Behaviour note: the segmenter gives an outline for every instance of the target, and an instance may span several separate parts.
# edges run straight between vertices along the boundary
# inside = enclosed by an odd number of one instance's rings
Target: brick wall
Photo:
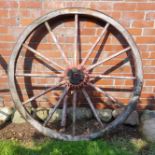
[[[154,104],[155,104],[154,94],[155,88],[155,20],[155,0],[131,0],[87,1],[81,1],[45,0],[0,0],[0,64],[1,62],[0,71],[1,78],[0,81],[0,89],[1,103],[3,103],[7,106],[11,106],[13,105],[8,88],[7,73],[7,65],[13,48],[18,37],[26,26],[30,24],[32,21],[50,11],[61,8],[68,7],[83,7],[95,9],[103,12],[112,17],[116,20],[120,22],[131,34],[136,42],[139,48],[143,63],[144,73],[144,85],[141,97],[141,100],[138,108],[155,108]],[[65,19],[61,19],[57,24],[58,28],[55,32],[64,49],[72,51],[72,44],[74,40],[74,30],[72,21],[66,21]],[[93,26],[94,21],[87,22],[84,18],[81,23],[81,35],[83,36],[82,41],[86,44],[81,47],[85,54],[94,42],[98,35],[101,31],[97,23]],[[42,44],[36,48],[40,51],[46,51],[46,56],[56,58],[60,58],[59,52],[54,45],[51,49],[51,41],[50,37],[45,35],[42,39]],[[127,88],[131,88],[134,84],[130,81],[120,80],[115,81],[109,80],[105,80],[103,81],[99,81],[98,84],[104,84],[106,87],[110,85],[115,85],[119,87],[120,85],[123,90],[123,85]],[[29,66],[29,62],[25,63],[28,65],[26,68],[33,67],[34,73],[37,67],[44,72],[48,71],[47,67],[42,64],[40,67],[40,62],[36,60],[33,60],[34,65]],[[121,92],[119,89],[118,92],[111,92],[115,97],[119,96],[122,101],[125,102],[128,100],[129,94],[128,92]],[[119,71],[123,72],[125,74],[130,72],[130,64],[125,64],[124,66],[120,66],[118,70],[114,70],[114,73],[119,74]],[[27,80],[27,83],[32,82],[41,83],[48,82],[46,83],[54,82],[50,79],[46,80],[42,79],[33,79],[31,80]],[[120,63],[121,59],[125,59],[125,55],[105,65],[114,66]],[[107,44],[113,43],[117,43],[118,41],[115,37],[109,36],[106,41]],[[114,47],[110,51],[110,47],[108,45],[103,48],[108,51],[113,52],[120,49],[119,45]],[[50,96],[50,94],[46,94],[46,96],[42,102],[44,102],[47,100],[53,101]],[[24,63],[21,58],[20,62],[19,69],[22,69]],[[57,99],[60,92],[56,91],[53,96]],[[19,84],[22,86],[25,81],[19,78]],[[40,33],[38,36],[36,36],[34,41],[39,42]],[[34,94],[37,94],[40,90],[36,89]],[[101,66],[103,67],[98,69],[105,69],[108,66]],[[26,92],[23,96],[23,98],[27,99]],[[63,64],[63,59],[58,63]],[[99,46],[95,49],[98,51],[100,47]],[[72,52],[70,52],[69,55],[72,56]],[[69,45],[64,42],[70,43],[70,47]],[[92,55],[92,59],[96,55]],[[96,98],[99,94],[95,94]],[[102,54],[101,57],[105,57]],[[67,30],[66,28],[70,28]]]

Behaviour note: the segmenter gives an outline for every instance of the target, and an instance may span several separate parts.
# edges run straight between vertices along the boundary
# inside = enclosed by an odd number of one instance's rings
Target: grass
[[[155,145],[153,144],[149,144],[143,140],[142,139],[118,138],[114,138],[110,140],[104,140],[88,141],[68,142],[53,140],[49,140],[47,139],[41,142],[35,142],[35,141],[27,143],[22,143],[22,142],[7,140],[9,141],[0,141],[0,155],[155,155]]]

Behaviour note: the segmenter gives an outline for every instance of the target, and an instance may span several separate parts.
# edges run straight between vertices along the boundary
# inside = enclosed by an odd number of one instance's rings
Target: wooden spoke
[[[121,107],[125,107],[125,105],[120,102],[115,98],[104,91],[100,88],[91,83],[88,83],[88,85],[92,87],[97,91],[104,94],[105,96],[106,97],[110,99],[113,103],[113,104],[118,106]],[[105,102],[105,104],[106,104],[106,103]]]
[[[72,102],[73,106],[73,117],[72,122],[73,120],[72,132],[73,137],[75,135],[76,125],[75,127],[76,121],[76,110],[77,96],[77,92],[75,89],[73,96],[73,104]]]
[[[46,125],[49,121],[58,107],[59,106],[61,102],[64,98],[68,92],[69,88],[70,87],[66,87],[63,93],[60,97],[58,101],[55,105],[54,108],[50,108],[48,117],[45,119],[47,120],[45,120],[43,125],[46,126]]]
[[[65,127],[66,125],[67,109],[67,102],[68,96],[66,95],[64,99],[63,106],[62,114],[61,123],[61,127]]]
[[[61,54],[67,64],[70,65],[70,64],[66,55],[58,41],[55,35],[50,26],[48,22],[45,22],[45,25],[47,29],[55,43]]]
[[[51,87],[47,89],[41,93],[37,95],[32,97],[26,101],[22,103],[24,105],[38,98],[52,90],[53,90],[63,85],[64,83],[65,82],[61,82],[61,83]]]
[[[81,64],[82,67],[87,61],[90,56],[99,42],[104,35],[108,28],[110,24],[108,22],[105,27],[98,38],[97,39],[96,41],[91,48],[86,56]]]
[[[25,44],[23,44],[24,47],[30,51],[44,60],[53,65],[58,67],[59,69],[64,70],[64,68],[59,65],[55,62],[53,60],[49,59],[40,53],[36,50]]]
[[[117,53],[112,55],[107,58],[100,61],[94,64],[87,68],[87,70],[90,70],[100,65],[105,62],[110,60],[124,53],[125,52],[126,52],[132,48],[128,47],[118,52]]]
[[[55,78],[61,78],[64,76],[61,74],[38,74],[24,73],[16,73],[16,76],[19,77],[39,77],[52,78],[52,77]]]
[[[103,124],[100,118],[97,113],[95,108],[89,96],[84,88],[83,87],[82,91],[91,109],[95,117],[101,126],[103,127]]]
[[[48,88],[56,85],[54,84],[32,84],[32,87],[39,87]],[[62,88],[62,86],[59,87]]]
[[[117,102],[117,99],[116,99],[104,91],[98,87],[91,83],[87,84],[92,87],[97,91],[102,93],[112,101],[115,103]]]
[[[78,28],[79,30],[79,26],[78,23],[79,25],[78,20],[78,16],[76,13],[75,18],[75,46],[74,57],[74,61],[75,65],[78,65],[79,61],[79,50],[78,45],[79,47],[78,43],[79,45],[78,37],[79,39],[79,33],[77,32],[79,32]]]
[[[99,78],[112,79],[124,79],[133,80],[137,78],[135,77],[124,76],[120,76],[106,75],[102,75],[98,74],[100,75],[96,74],[90,74],[89,77],[92,78]]]

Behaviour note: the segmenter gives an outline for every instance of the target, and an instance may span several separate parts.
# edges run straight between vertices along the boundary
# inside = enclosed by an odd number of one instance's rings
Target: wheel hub
[[[87,72],[83,69],[78,69],[77,67],[73,67],[68,69],[67,69],[66,73],[67,81],[68,85],[73,88],[78,88],[83,86],[87,84],[88,80],[88,76]]]
[[[70,83],[74,85],[79,85],[82,81],[83,83],[84,77],[84,73],[80,70],[76,68],[73,68],[69,70],[67,74],[68,78]]]

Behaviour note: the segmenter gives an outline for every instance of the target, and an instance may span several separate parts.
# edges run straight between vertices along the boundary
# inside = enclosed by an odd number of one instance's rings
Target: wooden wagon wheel
[[[18,40],[13,50],[9,65],[9,83],[12,96],[16,107],[26,120],[42,133],[50,137],[66,140],[84,140],[93,139],[101,136],[106,132],[114,128],[125,120],[135,107],[139,98],[141,92],[143,77],[141,59],[137,47],[129,33],[117,22],[110,17],[100,12],[89,9],[79,8],[65,8],[49,13],[33,22],[32,24],[27,27]],[[105,80],[129,80],[133,82],[133,87],[132,94],[129,101],[121,115],[120,115],[110,123],[105,125],[104,124],[101,119],[95,108],[95,103],[93,103],[92,98],[87,91],[94,90],[101,93],[105,97],[114,105],[119,103],[117,99],[108,93],[103,85],[98,85],[95,83],[99,80],[107,81]],[[44,122],[40,122],[28,111],[26,107],[36,100],[50,92],[62,87],[62,94],[58,97],[57,102],[50,109],[47,117]],[[88,108],[89,106],[97,123],[100,126],[98,130],[91,132],[83,132],[79,134],[76,133],[76,108],[81,96],[82,93]],[[88,63],[94,53],[95,50],[99,45],[102,46],[101,40],[105,38],[106,34],[111,30],[115,30],[120,35],[117,35],[118,39],[121,37],[125,40],[125,44],[121,45],[122,49],[118,51],[114,48],[113,53],[104,57],[98,58],[98,60],[93,61],[93,64]],[[32,37],[34,42],[35,31],[41,28],[40,27],[44,29],[54,42],[51,44],[57,48],[61,58],[64,60],[63,64],[57,62],[54,55],[51,57],[45,56],[46,52],[42,53],[36,48],[40,45],[33,47]],[[65,52],[54,32],[59,24],[55,25],[56,21],[62,22],[69,17],[73,24],[74,37],[72,45],[74,47],[71,52],[72,55],[68,56],[66,50]],[[23,88],[18,81],[22,77],[24,79],[28,78],[32,79],[33,78],[54,79],[58,82],[48,84],[48,88],[40,93],[34,95],[26,99],[21,99]],[[80,23],[84,18],[86,22],[93,19],[94,23],[99,21],[98,32],[96,39],[89,49],[81,59],[82,50],[80,48],[83,44],[80,40],[80,32],[81,27]],[[114,62],[117,57],[124,55],[124,53],[131,65],[131,70],[134,74],[120,75],[107,75],[107,72],[93,72],[93,70],[99,67],[104,68],[102,65],[110,61]],[[25,71],[26,69],[20,61],[23,56],[25,60],[27,55],[24,55],[24,49],[28,51],[31,56],[35,57],[40,61],[45,63],[45,65],[52,67],[55,71],[49,74],[45,73],[43,74],[28,72]],[[66,110],[68,106],[72,107],[73,115],[72,122],[70,128],[73,128],[71,133],[54,129],[48,126],[49,121],[58,107],[62,107],[62,116],[60,124],[62,126],[67,126],[67,114]],[[70,98],[72,104],[68,105],[68,98]],[[43,35],[41,30],[39,36]],[[105,53],[104,49],[101,53]],[[31,80],[32,84],[33,80]]]

